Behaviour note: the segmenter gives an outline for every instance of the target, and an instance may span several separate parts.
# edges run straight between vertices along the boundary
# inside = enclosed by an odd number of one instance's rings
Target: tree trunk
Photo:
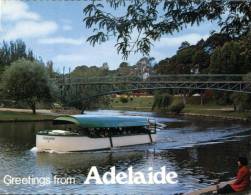
[[[236,113],[237,109],[236,104],[234,104],[234,110]]]
[[[32,103],[31,107],[33,115],[34,114],[36,114],[36,104],[34,103]]]
[[[182,99],[185,106],[186,104],[186,94],[187,93],[183,92]]]
[[[204,96],[202,92],[200,94],[200,101],[201,99],[200,104],[203,105],[204,103]]]

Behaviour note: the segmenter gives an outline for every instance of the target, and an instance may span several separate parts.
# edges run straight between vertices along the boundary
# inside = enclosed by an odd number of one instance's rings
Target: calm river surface
[[[63,154],[51,153],[37,153],[31,150],[35,145],[35,135],[38,130],[53,128],[51,122],[21,123],[0,123],[0,193],[23,193],[94,194],[174,194],[191,191],[193,189],[209,185],[214,182],[217,178],[224,180],[234,177],[237,168],[235,162],[239,155],[243,155],[251,157],[251,145],[251,130],[250,125],[231,122],[220,122],[180,118],[167,118],[159,116],[153,113],[142,112],[103,111],[89,112],[87,114],[133,115],[148,116],[154,117],[160,123],[168,125],[157,131],[157,142],[153,145],[137,146],[114,151],[83,153],[67,153]],[[159,170],[161,166],[166,166],[168,170],[178,172],[179,183],[174,185],[84,185],[83,182],[91,166],[96,166],[101,174],[109,170],[111,166],[116,166],[118,171],[126,171],[129,166],[133,166],[134,171],[141,171],[146,173],[149,167]],[[77,184],[66,185],[52,184],[44,186],[34,185],[12,185],[8,186],[3,183],[3,178],[6,174],[15,177],[47,177],[52,178],[56,175],[63,177],[74,177],[78,181]]]

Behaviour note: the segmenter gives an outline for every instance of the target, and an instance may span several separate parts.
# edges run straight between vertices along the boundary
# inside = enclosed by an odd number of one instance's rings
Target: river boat
[[[36,136],[36,147],[38,151],[72,152],[83,151],[88,151],[110,149],[141,144],[147,144],[154,143],[156,139],[156,124],[155,120],[146,117],[132,116],[114,116],[92,115],[68,115],[66,116],[60,116],[53,120],[53,123],[57,129],[39,131]]]

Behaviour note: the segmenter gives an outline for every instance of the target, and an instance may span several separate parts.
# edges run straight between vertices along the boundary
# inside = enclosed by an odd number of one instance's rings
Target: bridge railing
[[[169,75],[154,75],[146,76],[148,75],[136,76],[116,76],[94,77],[65,77],[55,78],[51,79],[54,80],[59,83],[69,83],[73,84],[90,83],[108,83],[129,82],[194,82],[207,82],[205,81],[212,82],[212,81],[219,82],[224,82],[245,81],[250,81],[251,83],[251,76],[250,76],[243,74],[180,74],[174,75],[176,74],[171,74]]]

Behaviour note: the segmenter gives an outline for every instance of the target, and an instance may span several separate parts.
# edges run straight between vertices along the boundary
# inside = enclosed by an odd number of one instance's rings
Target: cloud
[[[199,40],[208,38],[210,36],[207,34],[203,35],[196,33],[189,33],[191,34],[187,34],[175,37],[164,37],[159,40],[159,41],[154,44],[154,47],[175,47],[180,46],[181,43],[185,41],[187,41],[191,44],[196,44]]]
[[[40,17],[37,13],[30,11],[28,5],[25,3],[21,1],[13,0],[1,0],[0,3],[1,13],[2,17],[4,20],[15,21],[23,19],[35,20],[39,20],[40,18]]]
[[[68,31],[72,30],[72,26],[70,25],[63,25],[62,28],[64,31]]]
[[[73,38],[57,37],[53,37],[49,38],[45,38],[38,40],[38,43],[43,44],[61,44],[76,45],[80,45],[84,43],[84,39],[82,38],[75,39]]]
[[[65,63],[76,64],[81,64],[86,58],[87,57],[83,54],[79,53],[75,54],[60,54],[54,57],[53,60],[59,63],[63,63],[61,62]]]
[[[30,10],[28,4],[22,1],[14,0],[0,0],[1,16],[2,25],[1,26],[1,31],[0,38],[6,40],[10,40],[22,38],[22,39],[31,38],[43,37],[53,33],[57,31],[58,27],[57,23],[53,21],[47,21],[43,20],[41,16],[37,13]]]
[[[58,28],[57,24],[55,22],[51,21],[18,21],[13,27],[8,29],[3,37],[3,39],[9,40],[13,39],[22,38],[33,38],[45,36],[55,32]]]
[[[57,55],[55,55],[52,59],[53,61],[60,70],[63,66],[67,67],[71,67],[73,70],[76,66],[83,65],[93,66],[92,65],[100,66],[105,62],[109,63],[108,64],[110,69],[116,69],[121,62],[124,61],[121,56],[117,54],[117,50],[114,46],[116,42],[115,40],[111,40],[102,44],[92,47],[89,43],[83,44],[80,45],[73,48],[70,48]],[[142,57],[141,54],[134,54],[130,55],[127,61],[131,64],[133,65],[135,63]]]

